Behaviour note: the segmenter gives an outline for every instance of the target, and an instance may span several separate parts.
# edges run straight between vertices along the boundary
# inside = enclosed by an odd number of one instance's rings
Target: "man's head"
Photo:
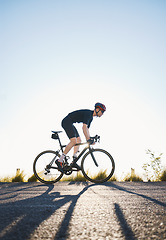
[[[95,104],[95,109],[96,115],[97,117],[101,117],[106,110],[106,108],[104,104],[98,102],[98,103]]]

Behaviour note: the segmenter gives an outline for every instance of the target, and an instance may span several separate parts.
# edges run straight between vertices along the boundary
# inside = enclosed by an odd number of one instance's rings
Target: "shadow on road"
[[[136,240],[137,238],[136,239],[135,235],[127,221],[119,204],[115,203],[114,204],[115,214],[116,214],[119,224],[121,227],[122,233],[126,240]],[[120,186],[112,182],[108,182],[101,184],[110,188],[110,189],[113,188],[128,193],[139,196],[161,206],[166,207],[166,204],[156,199],[143,194],[137,193],[133,191],[128,189],[125,187]]]
[[[56,234],[54,239],[66,239],[68,232],[68,228],[71,218],[73,212],[76,204],[79,198],[87,189],[93,185],[85,184],[84,188],[76,195],[62,195],[58,192],[52,191],[55,186],[53,185],[38,185],[34,185],[31,187],[22,187],[15,189],[9,185],[6,192],[12,194],[9,198],[8,194],[5,198],[3,192],[1,199],[5,200],[9,200],[10,202],[0,204],[0,239],[6,240],[13,239],[21,240],[30,238],[31,235],[34,231],[43,221],[47,219],[53,214],[60,208],[67,203],[71,202],[68,209]],[[26,189],[28,193],[30,190],[34,191],[35,197],[33,198],[26,198]],[[40,194],[41,190],[43,193],[43,187],[48,189],[44,193]],[[20,200],[16,200],[16,196]],[[38,192],[40,195],[36,196]]]
[[[54,239],[56,240],[61,239],[66,239],[69,225],[71,218],[73,212],[77,202],[80,196],[86,191],[87,191],[88,188],[93,186],[94,184],[90,185],[88,185],[85,187],[83,189],[79,194],[75,195],[73,195],[71,200],[72,200],[70,205],[67,211],[61,224],[59,229],[56,234]]]
[[[123,234],[124,235],[126,240],[136,240],[136,239],[133,232],[131,228],[127,222],[123,213],[123,212],[120,207],[119,204],[115,203],[114,206],[115,208],[115,212],[116,214],[121,227]]]
[[[54,238],[55,240],[62,239],[66,240],[68,236],[69,226],[73,212],[77,203],[78,199],[90,188],[98,184],[81,183],[81,191],[76,194],[62,195],[60,192],[56,191],[56,185],[33,184],[12,184],[4,185],[1,189],[3,190],[0,195],[1,199],[0,206],[0,239],[7,240],[12,239],[10,240],[17,239],[15,240],[29,239],[35,230],[41,223],[49,218],[59,209],[68,203],[69,206],[62,220],[60,220],[56,226],[59,225],[59,227]],[[119,204],[114,203],[114,210],[123,233],[126,239],[132,240],[136,239],[132,230],[126,220],[122,210]],[[104,186],[122,191],[139,196],[161,206],[165,207],[166,204],[156,199],[150,197],[143,194],[137,193],[127,188],[111,182],[107,182],[109,183],[99,184]],[[69,183],[68,186],[71,184],[78,184],[76,183]]]
[[[166,204],[154,198],[152,198],[146,195],[138,193],[132,191],[127,189],[124,187],[119,186],[114,183],[110,182],[103,184],[106,186],[115,188],[121,191],[123,191],[131,194],[136,195],[143,198],[153,202],[156,204],[160,205],[164,207],[166,207]]]

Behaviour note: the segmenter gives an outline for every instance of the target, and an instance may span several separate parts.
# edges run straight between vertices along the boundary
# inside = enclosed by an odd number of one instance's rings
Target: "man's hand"
[[[91,137],[86,141],[91,145],[94,145],[95,143],[94,139],[95,138]]]

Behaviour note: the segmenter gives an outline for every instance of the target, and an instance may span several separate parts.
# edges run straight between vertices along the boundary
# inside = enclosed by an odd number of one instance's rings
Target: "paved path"
[[[129,183],[111,182],[98,185],[90,183],[77,183],[62,182],[51,185],[46,185],[39,183],[0,183],[0,239],[8,240],[41,239],[58,239],[62,240],[73,239],[78,240],[83,239],[102,240],[127,239],[131,240],[136,239],[152,239],[156,240],[159,239],[163,240],[166,239],[166,182],[154,183]]]

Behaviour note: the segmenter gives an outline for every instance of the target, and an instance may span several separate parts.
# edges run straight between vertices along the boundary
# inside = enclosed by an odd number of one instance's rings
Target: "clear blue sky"
[[[0,176],[15,173],[16,168],[32,173],[32,165],[34,157],[41,151],[47,149],[56,149],[56,143],[50,139],[51,130],[61,130],[61,120],[69,112],[76,109],[85,108],[93,109],[95,102],[102,101],[107,107],[107,111],[101,119],[95,119],[90,129],[92,135],[101,134],[101,147],[111,152],[116,162],[116,171],[120,176],[124,172],[129,172],[132,166],[140,173],[142,164],[148,159],[144,151],[149,148],[157,153],[164,153],[162,163],[166,165],[165,155],[166,151],[166,113],[165,109],[166,97],[165,91],[166,87],[166,0],[90,0],[78,1],[50,0],[46,1],[40,0],[18,1],[0,0],[0,106],[0,155],[1,165]],[[62,132],[62,139],[67,142],[66,136]],[[82,129],[78,126],[80,133]]]

